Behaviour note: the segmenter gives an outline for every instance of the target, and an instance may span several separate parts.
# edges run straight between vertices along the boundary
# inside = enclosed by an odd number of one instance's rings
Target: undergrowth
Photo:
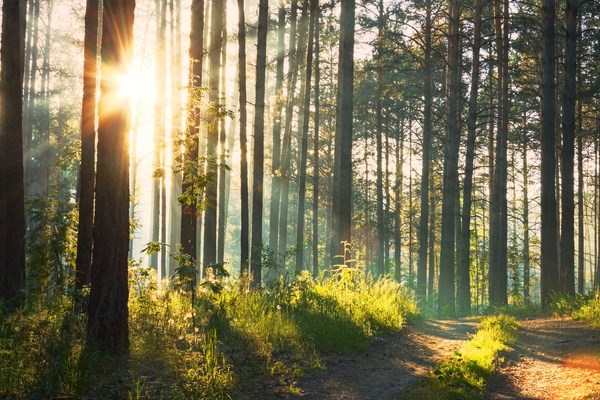
[[[574,319],[579,320],[585,323],[595,329],[600,329],[600,292],[595,292],[584,297],[581,301],[577,302],[576,307],[572,310],[571,315]]]
[[[86,317],[75,313],[71,295],[63,294],[31,304],[10,315],[0,311],[0,399],[59,398],[131,399],[230,399],[257,387],[258,382],[269,390],[297,393],[296,379],[309,371],[323,366],[322,357],[325,353],[364,349],[375,333],[402,329],[408,316],[417,312],[412,297],[396,283],[386,280],[374,281],[360,269],[342,268],[316,280],[306,275],[280,281],[269,289],[249,291],[247,279],[222,279],[217,287],[204,282],[198,286],[194,307],[186,286],[175,282],[158,287],[150,270],[135,266],[131,269],[129,310],[130,354],[124,368],[117,368],[117,361],[85,351]]]
[[[494,316],[488,316],[483,318],[475,335],[462,346],[461,350],[455,350],[451,357],[435,367],[428,378],[409,393],[408,399],[477,399],[482,398],[486,380],[495,370],[495,366],[501,352],[509,349],[508,345],[515,342],[518,323],[513,317],[502,314]]]

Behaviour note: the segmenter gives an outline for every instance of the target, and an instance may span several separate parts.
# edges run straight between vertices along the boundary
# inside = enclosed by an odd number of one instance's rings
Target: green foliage
[[[195,289],[196,297],[190,302],[189,277],[181,271],[172,282],[157,284],[154,270],[131,260],[129,275],[130,292],[129,309],[130,353],[128,360],[114,360],[100,353],[85,349],[86,317],[74,313],[73,298],[63,293],[44,301],[30,302],[27,308],[10,315],[0,312],[0,399],[69,398],[83,397],[98,399],[126,398],[131,399],[232,399],[237,391],[257,387],[257,382],[269,381],[274,388],[290,393],[300,393],[296,380],[308,371],[323,367],[321,353],[331,351],[339,352],[365,348],[374,333],[401,329],[407,317],[416,311],[413,300],[398,284],[385,280],[375,282],[364,275],[364,270],[343,267],[316,281],[306,274],[294,279],[283,279],[270,290],[249,291],[247,278],[232,279],[216,267]],[[147,251],[155,251],[160,244],[149,244]],[[193,263],[186,268],[196,271]]]
[[[547,308],[554,316],[571,316],[575,312],[582,309],[593,297],[593,295],[568,295],[558,292],[554,292],[550,294],[548,301]]]
[[[582,321],[589,325],[593,328],[600,329],[600,292],[596,292],[587,296],[587,300],[577,309],[573,311],[572,316],[574,319]]]
[[[483,317],[477,332],[469,341],[464,344],[460,351],[455,350],[452,356],[445,361],[435,367],[430,376],[417,388],[412,391],[407,398],[414,399],[477,399],[482,397],[486,379],[495,372],[495,365],[500,353],[509,350],[508,345],[514,343],[519,325],[515,318],[501,314],[494,316]]]

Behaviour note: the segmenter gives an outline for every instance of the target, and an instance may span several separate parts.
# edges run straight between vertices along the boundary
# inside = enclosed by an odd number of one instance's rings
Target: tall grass
[[[580,320],[595,329],[600,329],[600,292],[596,292],[593,294],[591,294],[583,304],[580,304],[578,308],[573,311],[572,316],[575,320]]]
[[[276,391],[298,392],[296,379],[312,369],[322,367],[323,353],[364,349],[376,333],[402,329],[408,316],[416,312],[414,301],[398,284],[386,280],[374,281],[358,269],[341,269],[315,280],[306,275],[280,282],[269,289],[250,291],[246,279],[225,279],[218,285],[200,284],[194,305],[185,286],[177,283],[157,285],[152,271],[133,266],[130,277],[130,358],[126,369],[117,371],[111,361],[100,354],[84,353],[86,316],[75,315],[72,299],[66,294],[38,303],[11,315],[0,313],[0,398],[15,399],[66,397],[149,399],[231,399],[241,392],[256,388],[257,382],[267,382]]]

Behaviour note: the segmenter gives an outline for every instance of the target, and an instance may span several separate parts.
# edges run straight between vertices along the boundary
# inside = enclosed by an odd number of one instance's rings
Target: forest
[[[388,399],[498,398],[509,385],[515,398],[577,398],[599,395],[600,327],[600,1],[580,0],[2,0],[0,88],[0,399]],[[571,385],[549,389],[535,372],[560,367]],[[503,352],[534,360],[532,369],[508,357],[508,373],[500,365]],[[534,357],[536,346],[555,357],[554,362]],[[432,353],[422,360],[418,349]]]

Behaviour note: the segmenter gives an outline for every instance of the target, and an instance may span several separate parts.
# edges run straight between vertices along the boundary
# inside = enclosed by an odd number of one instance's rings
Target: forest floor
[[[270,395],[254,393],[261,398],[269,399],[338,400],[399,400],[425,376],[431,368],[447,357],[476,331],[477,321],[423,320],[409,325],[400,333],[381,336],[372,343],[366,352],[325,356],[323,360],[325,367],[298,380],[295,385],[302,392],[297,395],[269,390]],[[491,378],[485,392],[485,399],[496,400],[513,399],[600,400],[600,331],[587,328],[579,323],[569,319],[547,318],[520,320],[522,326],[518,334],[518,341],[499,363],[497,374]]]
[[[476,331],[477,321],[421,320],[407,326],[399,333],[380,336],[373,342],[365,352],[359,352],[343,355],[332,355],[324,357],[325,368],[300,379],[297,383],[302,395],[278,394],[271,398],[314,400],[376,400],[398,399],[426,375],[431,368],[447,357]]]
[[[514,399],[593,400],[600,400],[600,331],[589,329],[572,319],[534,319],[520,321],[521,325],[518,335],[518,342],[500,365],[498,374],[491,379],[487,387],[485,399],[493,400]]]

